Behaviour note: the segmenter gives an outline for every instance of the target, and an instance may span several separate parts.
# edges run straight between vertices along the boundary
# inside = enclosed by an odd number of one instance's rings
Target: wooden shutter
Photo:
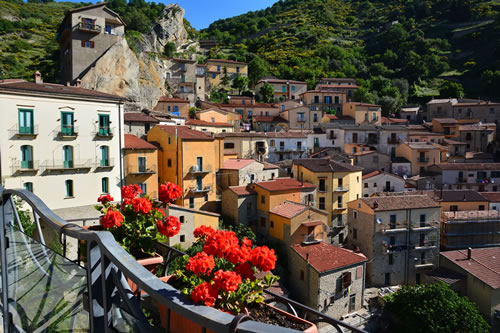
[[[91,48],[94,48],[94,41],[91,41],[90,44],[91,44]]]
[[[85,42],[83,39],[81,42],[81,46],[84,47],[85,47]]]
[[[342,287],[343,289],[348,287],[351,283],[351,272],[344,272],[342,276]]]
[[[356,279],[362,278],[363,270],[363,266],[361,266],[357,268],[356,271]]]

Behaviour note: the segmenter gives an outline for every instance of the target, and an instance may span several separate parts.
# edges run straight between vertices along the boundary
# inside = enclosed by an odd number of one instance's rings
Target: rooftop
[[[356,89],[360,87],[358,85],[350,84],[352,85],[344,84],[339,84],[341,85],[335,84],[319,84],[315,87],[318,89],[330,88],[339,89],[351,88]]]
[[[202,120],[196,119],[191,119],[187,121],[186,120],[186,125],[198,126],[217,127],[233,127],[232,125],[228,123],[218,122],[210,122]]]
[[[189,101],[187,100],[182,99],[178,98],[164,97],[160,97],[159,102],[168,102],[185,103],[189,103]]]
[[[487,199],[488,201],[493,202],[500,202],[500,192],[481,192],[481,195]]]
[[[127,149],[148,149],[155,150],[158,148],[146,141],[141,139],[134,135],[130,134],[124,134],[124,148]]]
[[[436,208],[440,207],[436,202],[426,195],[395,195],[393,196],[387,196],[364,198],[358,199],[363,201],[370,207],[375,211],[381,211],[404,210],[409,209],[432,208]]]
[[[448,259],[465,271],[474,276],[494,289],[500,288],[500,247],[493,247],[489,248],[479,248],[471,250],[471,259],[468,259],[467,254],[468,250],[461,250],[441,252],[441,255]]]
[[[405,144],[412,149],[418,149],[416,150],[425,149],[439,149],[439,148],[434,146],[431,142],[407,142],[403,144]]]
[[[470,190],[444,190],[440,191],[429,192],[435,201],[442,202],[458,202],[462,201],[466,202],[470,202],[487,201],[487,199],[480,193],[476,191]]]
[[[280,79],[276,78],[265,78],[258,81],[257,84],[263,82],[273,83],[284,84],[288,83],[291,84],[306,84],[306,82],[293,80]]]
[[[425,274],[428,275],[426,276],[432,277],[449,285],[453,284],[465,278],[465,276],[459,273],[443,267],[440,267],[436,269]]]
[[[293,164],[297,165],[301,165],[306,168],[314,172],[345,172],[362,171],[363,168],[346,163],[336,161],[329,159],[313,158],[308,159],[294,159]]]
[[[189,127],[185,126],[158,125],[157,126],[161,129],[171,135],[173,135],[183,139],[184,140],[213,140],[213,137],[208,135],[203,132],[191,129]]]
[[[232,60],[222,59],[208,59],[207,58],[206,63],[213,62],[232,63],[230,64],[240,64],[247,65],[247,63],[243,62],[236,61]]]
[[[285,201],[278,205],[272,208],[271,207],[270,213],[272,213],[290,219],[305,211],[314,208],[311,206],[305,205],[303,204],[290,201]],[[319,211],[327,215],[328,214],[327,212],[318,210]]]
[[[473,171],[478,170],[476,171],[491,170],[500,170],[500,163],[439,163],[441,164],[436,164],[436,167],[442,170],[469,170]]]
[[[255,116],[254,119],[258,122],[288,122],[288,121],[278,116]]]
[[[224,169],[239,170],[253,163],[262,163],[252,159],[227,159],[226,161],[225,159],[222,169]]]
[[[231,187],[227,188],[239,196],[243,196],[248,195],[255,194],[256,192],[247,186],[245,185],[243,186],[229,186]]]
[[[314,269],[320,273],[326,272],[349,266],[367,261],[366,257],[362,254],[321,242],[308,245],[302,245],[298,244],[291,247],[294,250],[304,259],[308,261]]]
[[[279,178],[269,181],[264,181],[253,183],[271,192],[277,191],[296,190],[300,190],[304,189],[311,190],[315,189],[317,187],[315,185],[307,182],[301,182],[292,178]]]
[[[153,117],[142,112],[125,112],[124,115],[124,121],[127,122],[135,122],[154,123],[159,123],[160,121],[154,117]]]

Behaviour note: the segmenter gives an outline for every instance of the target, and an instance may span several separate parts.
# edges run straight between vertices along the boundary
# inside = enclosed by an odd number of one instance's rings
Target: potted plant
[[[264,290],[280,279],[270,272],[275,266],[277,258],[274,251],[266,246],[254,246],[251,240],[245,237],[240,242],[233,231],[216,230],[207,226],[202,226],[194,229],[194,236],[198,239],[193,246],[202,249],[191,257],[186,255],[179,259],[175,273],[168,282],[196,303],[216,308],[222,311],[234,314],[245,313],[255,318],[262,317],[262,313],[267,313],[267,318],[262,318],[262,321],[292,328],[304,330],[308,332],[318,332],[315,325],[278,309],[268,307],[264,302]],[[180,327],[191,327],[190,325],[178,321],[186,321],[183,317],[176,315],[171,316],[169,320]],[[158,303],[160,316],[166,316],[166,309]],[[162,322],[165,328],[166,321],[162,318]]]
[[[165,242],[168,237],[175,236],[180,230],[181,223],[176,216],[165,216],[163,208],[167,208],[169,204],[182,195],[180,187],[172,183],[160,184],[159,193],[159,201],[154,201],[147,195],[141,196],[142,191],[138,185],[131,185],[123,186],[121,190],[123,203],[113,203],[113,198],[109,195],[102,195],[96,200],[101,204],[94,207],[102,213],[99,228],[110,231],[114,236],[117,242],[141,264],[152,272],[163,262],[163,257],[156,254],[155,242]],[[132,283],[131,287],[134,292],[138,288]]]

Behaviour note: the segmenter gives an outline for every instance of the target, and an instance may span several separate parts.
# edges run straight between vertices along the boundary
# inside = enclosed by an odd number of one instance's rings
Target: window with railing
[[[396,215],[390,215],[390,224],[389,222],[390,229],[395,229],[396,227]]]
[[[74,135],[74,116],[73,112],[61,112],[61,134],[64,135],[69,136]]]
[[[64,146],[63,147],[63,167],[66,168],[72,168],[74,167],[73,152],[73,147],[68,145]]]
[[[107,146],[102,146],[100,147],[101,153],[100,166],[103,167],[105,167],[110,166],[109,155],[109,147]]]
[[[138,157],[138,171],[142,173],[146,172],[146,157]]]
[[[101,136],[107,136],[111,135],[110,126],[110,116],[108,115],[100,114],[99,117],[99,127],[98,134]]]
[[[33,110],[29,109],[19,109],[19,133],[22,134],[34,134],[33,115]]]
[[[21,147],[21,168],[24,169],[33,169],[33,147],[29,145],[24,145],[22,146]]]

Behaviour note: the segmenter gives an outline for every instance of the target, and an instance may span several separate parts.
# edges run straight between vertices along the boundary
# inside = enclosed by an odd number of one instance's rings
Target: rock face
[[[156,23],[148,34],[144,36],[143,44],[139,46],[142,52],[146,52],[163,53],[165,45],[169,42],[174,42],[178,48],[179,47],[188,42],[188,36],[184,26],[184,9],[175,4],[168,4],[164,10],[161,19]]]
[[[132,102],[137,104],[141,107],[151,108],[156,104],[158,100],[165,92],[164,82],[165,82],[168,63],[160,60],[146,58],[141,56],[137,57],[129,47],[125,39],[123,39],[112,46],[95,64],[85,75],[82,79],[82,86],[88,89],[92,89],[128,98]]]
[[[165,9],[162,17],[149,33],[145,35],[137,45],[139,51],[137,55],[130,49],[125,39],[118,42],[108,49],[85,74],[81,79],[83,88],[96,90],[125,97],[138,108],[153,108],[157,103],[160,97],[168,94],[165,84],[168,72],[172,64],[169,60],[159,59],[157,54],[162,54],[165,46],[169,42],[175,42],[180,52],[192,46],[198,49],[198,43],[188,39],[183,21],[184,15],[184,9],[171,3]]]

